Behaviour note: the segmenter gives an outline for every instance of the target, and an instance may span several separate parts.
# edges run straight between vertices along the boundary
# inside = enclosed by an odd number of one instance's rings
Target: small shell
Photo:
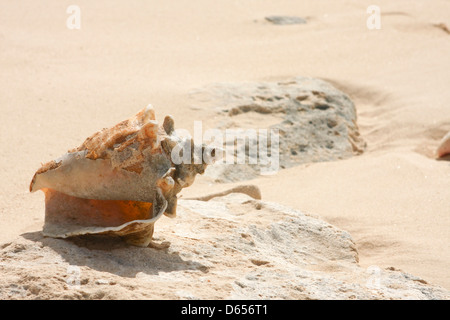
[[[448,132],[441,140],[439,145],[436,151],[436,154],[438,158],[443,157],[449,154],[450,154],[450,132]]]
[[[177,144],[190,142],[175,135],[173,119],[169,116],[165,118],[162,126],[158,127],[153,109],[150,105],[133,117],[119,123],[113,127],[99,131],[86,139],[81,146],[70,151],[61,157],[45,164],[35,173],[30,185],[31,193],[41,189],[45,194],[45,222],[43,232],[46,236],[61,238],[90,234],[105,234],[122,236],[129,243],[140,246],[148,246],[151,242],[155,222],[164,214],[170,217],[176,217],[177,193],[184,187],[191,186],[197,173],[203,173],[207,163],[195,164],[182,164],[175,166],[171,160],[171,151]]]

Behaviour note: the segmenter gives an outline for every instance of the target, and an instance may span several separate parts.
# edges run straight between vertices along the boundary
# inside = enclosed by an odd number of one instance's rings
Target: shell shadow
[[[41,231],[36,232],[31,232],[20,235],[28,240],[38,243],[42,246],[50,247],[68,263],[77,266],[86,266],[97,271],[106,272],[123,277],[130,277],[134,278],[136,274],[141,272],[150,275],[156,275],[161,272],[169,272],[185,270],[197,270],[204,273],[208,272],[208,268],[200,263],[193,261],[185,260],[177,253],[171,252],[167,249],[162,250],[150,248],[145,248],[128,245],[123,240],[118,237],[103,236],[97,235],[78,237],[67,239],[60,239],[44,237]]]

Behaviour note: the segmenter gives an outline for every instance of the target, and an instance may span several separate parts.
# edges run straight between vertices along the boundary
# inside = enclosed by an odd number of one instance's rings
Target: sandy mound
[[[42,237],[41,232],[26,233],[14,241],[1,245],[0,256],[0,299],[449,299],[450,294],[442,288],[429,285],[424,280],[391,268],[384,270],[374,268],[364,269],[358,266],[358,257],[353,240],[349,234],[319,219],[277,204],[252,199],[245,195],[233,194],[206,202],[180,199],[177,219],[163,219],[156,224],[156,241],[168,241],[172,244],[166,251],[128,246],[118,239],[94,237],[65,240]]]

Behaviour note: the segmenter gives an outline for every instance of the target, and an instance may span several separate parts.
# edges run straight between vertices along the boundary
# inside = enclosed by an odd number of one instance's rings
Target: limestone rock
[[[179,200],[178,218],[163,220],[156,234],[172,244],[167,250],[158,250],[127,245],[123,240],[98,235],[85,238],[62,239],[44,238],[40,231],[26,233],[14,241],[0,245],[0,299],[450,299],[449,291],[429,284],[425,280],[393,269],[363,268],[358,265],[358,255],[351,237],[348,233],[314,217],[277,204],[254,199],[241,194],[231,194],[208,201]]]
[[[343,159],[360,154],[364,151],[366,144],[359,133],[355,106],[348,96],[327,82],[313,78],[298,77],[284,82],[268,82],[220,83],[192,92],[191,96],[196,106],[216,110],[218,115],[217,128],[223,130],[242,130],[242,134],[248,142],[234,147],[234,136],[226,137],[224,142],[228,147],[224,146],[228,153],[245,153],[245,163],[241,164],[236,161],[232,164],[218,164],[207,169],[206,174],[218,182],[229,182],[253,179],[265,170],[260,153],[249,152],[252,146],[261,145],[261,139],[246,133],[247,129],[257,129],[259,133],[264,129],[268,140],[267,155],[276,157],[271,148],[272,138],[270,129],[279,130],[279,169],[288,168],[299,164]],[[260,123],[266,123],[265,127],[260,127]]]

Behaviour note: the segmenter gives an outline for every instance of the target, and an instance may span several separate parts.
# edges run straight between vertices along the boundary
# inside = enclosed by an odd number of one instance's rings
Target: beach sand
[[[150,103],[154,106],[158,120],[170,113],[174,117],[177,128],[192,130],[194,120],[206,120],[214,114],[196,112],[190,108],[189,92],[215,82],[276,81],[302,75],[325,79],[350,96],[357,108],[360,133],[367,143],[367,150],[361,155],[346,160],[300,165],[249,181],[261,187],[263,200],[278,202],[315,215],[350,233],[355,240],[361,266],[394,267],[421,277],[430,283],[450,289],[448,270],[450,263],[450,162],[435,160],[434,152],[441,139],[450,129],[450,34],[438,24],[450,25],[450,2],[445,0],[415,1],[376,1],[381,10],[381,30],[369,30],[366,24],[368,7],[374,1],[269,1],[265,0],[227,1],[124,1],[120,2],[79,0],[74,3],[67,1],[0,1],[0,106],[2,114],[0,130],[0,242],[11,241],[23,233],[42,230],[44,218],[44,200],[42,192],[30,194],[28,189],[32,176],[42,163],[54,159],[79,144],[92,133],[129,117]],[[213,191],[222,191],[239,183],[211,185],[202,175],[191,188],[183,190],[183,197],[199,196]],[[272,15],[291,15],[306,18],[307,24],[279,26],[270,23],[263,18]],[[81,10],[81,30],[66,28],[67,6],[77,4]]]

